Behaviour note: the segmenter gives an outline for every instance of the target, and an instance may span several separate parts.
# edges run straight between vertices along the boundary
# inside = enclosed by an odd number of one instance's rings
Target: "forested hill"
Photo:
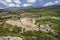
[[[8,12],[15,14],[16,14],[29,13],[37,15],[48,16],[54,16],[52,15],[57,16],[59,16],[60,18],[60,5],[53,5],[55,6],[50,6],[39,8],[28,8],[17,10],[12,10]]]
[[[39,8],[27,8],[18,10],[14,10],[12,11],[19,12],[30,12],[33,11],[31,12],[37,11],[41,11],[39,12],[46,11],[55,11],[60,12],[60,5],[53,5],[55,6],[50,6]]]

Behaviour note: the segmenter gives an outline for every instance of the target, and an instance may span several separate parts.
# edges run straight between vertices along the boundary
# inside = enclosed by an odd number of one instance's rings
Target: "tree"
[[[15,26],[12,31],[14,33],[18,33],[23,30],[21,29],[23,28]]]

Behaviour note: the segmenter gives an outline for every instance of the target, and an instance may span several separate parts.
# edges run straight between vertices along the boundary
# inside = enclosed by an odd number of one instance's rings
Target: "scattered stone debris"
[[[0,40],[23,40],[23,39],[19,37],[14,37],[8,36],[6,37],[0,37]]]

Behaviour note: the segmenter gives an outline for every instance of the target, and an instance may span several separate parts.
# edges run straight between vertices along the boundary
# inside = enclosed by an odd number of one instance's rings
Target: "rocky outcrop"
[[[19,20],[7,20],[6,23],[14,26],[21,27],[23,27],[21,28],[26,30],[24,31],[30,31],[30,30],[32,31],[37,30],[35,31],[39,31],[39,30],[43,32],[51,32],[52,30],[48,24],[42,25],[40,25],[37,23],[36,22],[34,19],[30,18],[22,18]]]

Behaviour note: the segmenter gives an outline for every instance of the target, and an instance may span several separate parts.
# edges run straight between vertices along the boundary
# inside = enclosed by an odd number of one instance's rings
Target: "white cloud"
[[[50,2],[47,3],[43,5],[46,6],[54,5],[54,3]]]
[[[0,4],[1,3],[5,5],[8,4],[2,0],[0,0]]]
[[[27,0],[28,3],[35,3],[37,1],[35,0]]]
[[[5,0],[5,2],[9,2],[8,3],[13,1],[11,0]]]
[[[43,0],[38,0],[41,1]]]
[[[11,3],[6,5],[9,7],[20,7],[20,5],[16,5],[16,4]]]
[[[12,3],[13,2],[12,0],[6,0],[6,2],[2,0],[0,2],[6,6],[8,7],[20,7],[20,5],[19,4],[20,2],[17,1],[14,1],[15,3]],[[8,4],[7,2],[9,2]],[[15,3],[17,3],[15,4]]]
[[[60,1],[56,1],[53,3],[58,3]]]
[[[12,0],[17,4],[21,4],[20,0]]]
[[[54,5],[58,3],[58,1],[53,1],[55,2],[49,2],[43,5],[44,6],[49,6]]]
[[[33,4],[29,4],[25,3],[27,4],[23,4],[23,7],[27,7],[32,5]]]

